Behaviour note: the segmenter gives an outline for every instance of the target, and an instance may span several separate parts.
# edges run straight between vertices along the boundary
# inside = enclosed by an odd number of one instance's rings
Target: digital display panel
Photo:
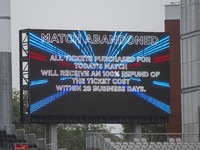
[[[32,116],[140,116],[170,116],[170,106],[169,59],[170,61],[169,48],[170,45],[168,33],[160,32],[137,32],[115,31],[94,31],[72,30],[49,30],[31,29],[28,34],[29,38],[29,74],[30,78],[29,95],[29,114]]]

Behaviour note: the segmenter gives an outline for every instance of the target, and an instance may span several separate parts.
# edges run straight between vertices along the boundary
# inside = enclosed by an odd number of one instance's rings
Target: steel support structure
[[[22,123],[26,122],[25,119],[28,119],[29,115],[29,110],[28,112],[29,106],[29,101],[28,103],[29,97],[29,62],[29,41],[28,30],[20,30],[19,39],[20,45],[19,43],[20,57],[20,118]]]

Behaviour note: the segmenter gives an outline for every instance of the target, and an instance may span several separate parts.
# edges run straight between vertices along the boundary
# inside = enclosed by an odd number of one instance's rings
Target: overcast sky
[[[11,0],[11,12],[12,52],[12,62],[13,88],[19,89],[19,30],[28,28],[39,29],[48,29],[79,30],[94,30],[127,31],[164,32],[165,9],[165,5],[170,4],[170,2],[176,2],[179,0]]]

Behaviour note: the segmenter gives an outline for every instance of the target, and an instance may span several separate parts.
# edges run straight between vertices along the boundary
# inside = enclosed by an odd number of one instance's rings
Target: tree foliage
[[[107,129],[106,129],[105,125],[99,124],[59,124],[58,127],[58,147],[64,147],[68,149],[77,150],[85,150],[86,146],[86,134],[89,132],[99,132],[108,133]]]
[[[166,124],[145,124],[147,125],[143,125],[142,128],[142,132],[145,133],[166,133],[167,128]]]
[[[19,123],[20,105],[19,107],[20,97],[19,99],[20,92],[15,89],[14,89],[12,93],[12,97],[13,111],[13,123],[15,124]]]
[[[167,128],[166,124],[143,124],[141,127],[142,133],[166,133]],[[123,132],[124,133],[131,133],[131,125],[129,124],[122,124]]]
[[[15,128],[18,129],[25,129],[27,135],[28,134],[33,134],[33,133],[37,135],[38,138],[40,138],[44,137],[45,132],[45,128],[44,128],[45,126],[41,124],[28,124],[20,123],[20,92],[18,90],[14,89],[13,88],[12,96],[13,112],[13,123],[15,124]]]

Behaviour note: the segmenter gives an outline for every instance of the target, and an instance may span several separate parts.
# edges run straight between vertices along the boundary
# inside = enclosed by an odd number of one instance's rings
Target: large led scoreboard
[[[166,123],[170,114],[170,90],[169,67],[170,56],[169,52],[170,44],[170,38],[167,33],[159,32],[137,32],[115,31],[55,30],[30,29],[20,30],[20,94],[21,118],[22,122],[27,122],[40,123],[44,122],[67,123]]]

